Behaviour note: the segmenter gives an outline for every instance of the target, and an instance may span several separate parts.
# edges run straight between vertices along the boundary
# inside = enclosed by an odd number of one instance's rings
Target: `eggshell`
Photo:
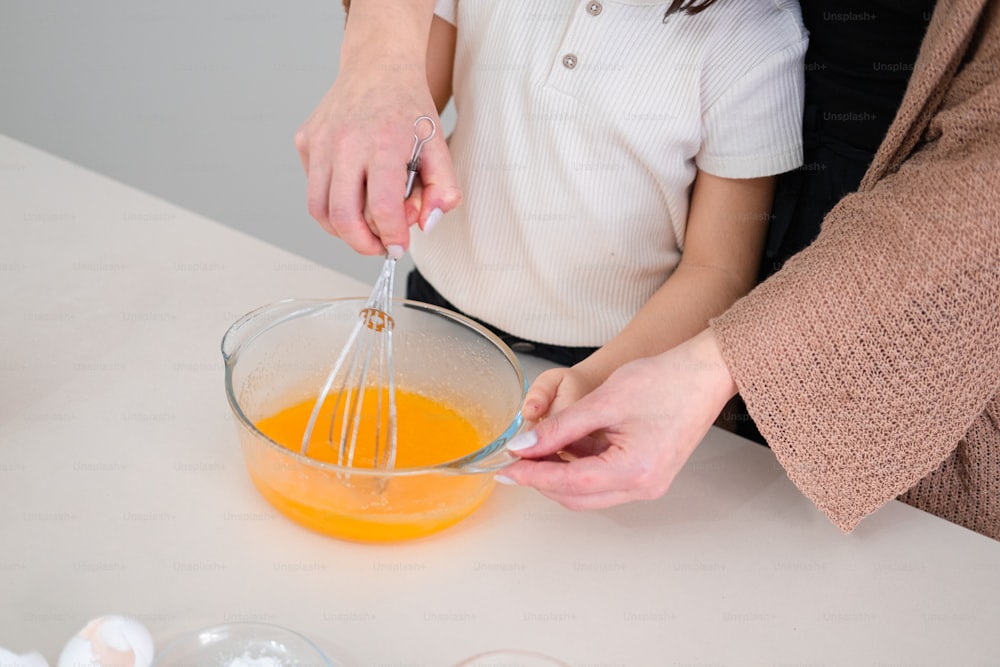
[[[68,641],[59,658],[58,667],[150,667],[154,653],[153,640],[147,628],[140,622],[133,618],[113,615],[98,618],[91,621],[72,638]]]
[[[49,667],[45,658],[38,652],[31,652],[19,655],[0,647],[0,665],[15,667]]]

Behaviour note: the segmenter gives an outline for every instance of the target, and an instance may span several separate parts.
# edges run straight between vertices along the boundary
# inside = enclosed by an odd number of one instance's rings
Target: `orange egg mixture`
[[[431,473],[388,477],[362,473],[352,475],[310,466],[270,448],[260,448],[247,461],[254,483],[267,500],[286,516],[312,529],[338,537],[362,541],[392,541],[428,534],[445,528],[473,512],[486,498],[493,487],[491,475]],[[470,420],[452,408],[413,392],[396,390],[397,453],[394,470],[441,464],[471,454],[489,441]],[[308,399],[255,422],[257,428],[275,442],[297,453],[316,399]],[[364,391],[358,436],[352,467],[358,471],[373,470],[376,423],[379,412],[377,391],[373,387]],[[333,445],[328,438],[335,401],[330,399],[322,407],[307,450],[309,458],[337,465],[343,406],[339,407],[333,426]],[[388,408],[383,401],[381,432],[384,440]]]

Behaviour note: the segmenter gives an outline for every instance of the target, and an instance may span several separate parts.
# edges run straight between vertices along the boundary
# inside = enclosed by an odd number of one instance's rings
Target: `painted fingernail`
[[[517,482],[510,478],[500,474],[496,474],[498,475],[494,475],[494,480],[500,484],[509,485],[517,485]]]
[[[519,434],[511,439],[507,445],[507,449],[511,451],[520,451],[531,447],[537,444],[537,435],[533,430]]]
[[[405,251],[402,245],[394,244],[386,247],[388,254],[393,258],[397,260],[401,258],[404,255]]]
[[[428,216],[423,227],[423,233],[429,233],[434,228],[443,216],[443,211],[439,208],[434,208]]]

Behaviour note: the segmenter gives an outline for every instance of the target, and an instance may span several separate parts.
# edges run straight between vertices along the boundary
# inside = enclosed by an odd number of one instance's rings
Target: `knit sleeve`
[[[842,530],[851,530],[861,519],[918,482],[945,461],[1000,387],[1000,193],[1000,87],[995,84],[958,107],[940,112],[926,135],[929,140],[896,171],[867,190],[847,196],[827,217],[817,240],[711,325],[749,411],[792,481]]]

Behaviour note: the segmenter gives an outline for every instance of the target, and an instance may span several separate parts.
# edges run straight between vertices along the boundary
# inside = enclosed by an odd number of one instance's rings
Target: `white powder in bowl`
[[[233,658],[225,667],[286,667],[281,661],[276,658],[269,656],[253,657],[248,654],[243,654],[245,655]]]

